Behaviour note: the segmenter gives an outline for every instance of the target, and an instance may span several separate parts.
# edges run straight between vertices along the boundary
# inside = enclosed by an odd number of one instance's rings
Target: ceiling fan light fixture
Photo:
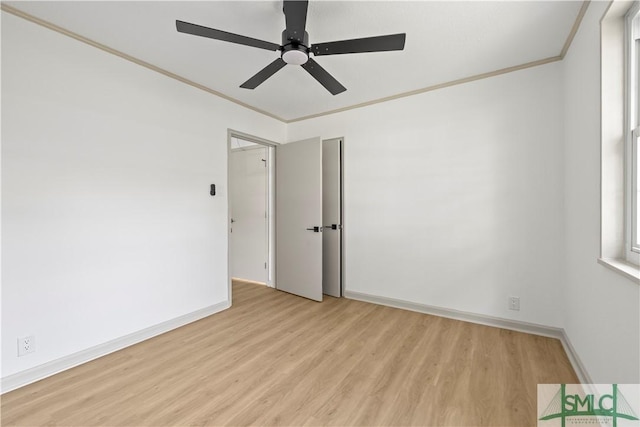
[[[308,54],[301,50],[292,49],[294,50],[289,50],[285,51],[282,55],[282,60],[288,64],[295,65],[301,65],[305,64],[308,60]]]
[[[285,28],[282,33],[282,41],[281,45],[229,32],[182,21],[176,19],[176,28],[178,32],[272,51],[280,52],[280,57],[275,59],[239,87],[247,89],[254,89],[281,69],[288,64],[300,66],[334,96],[343,92],[347,89],[309,55],[311,51],[314,56],[334,55],[358,53],[391,51],[404,49],[406,34],[403,33],[354,39],[341,40],[310,45],[306,27],[308,4],[308,0],[283,0],[283,12],[285,16]]]

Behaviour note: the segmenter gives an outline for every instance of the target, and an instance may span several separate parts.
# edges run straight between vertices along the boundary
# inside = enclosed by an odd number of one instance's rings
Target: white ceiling
[[[274,52],[178,33],[175,28],[176,19],[211,27],[280,44],[285,24],[281,1],[170,1],[62,2],[52,1],[6,2],[10,6],[166,70],[286,120],[316,114],[505,68],[560,55],[582,5],[582,1],[455,1],[310,1],[306,26],[311,43],[405,32],[407,36],[405,51],[317,57],[317,61],[348,89],[334,97],[299,66],[286,66],[255,90],[240,89],[240,85],[279,55]]]

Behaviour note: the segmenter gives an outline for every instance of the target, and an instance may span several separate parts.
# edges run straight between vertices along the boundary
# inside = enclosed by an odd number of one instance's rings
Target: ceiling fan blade
[[[355,53],[373,52],[403,50],[405,44],[406,34],[402,33],[398,34],[372,37],[346,40],[322,43],[315,44],[311,46],[311,51],[315,56],[344,54]]]
[[[285,15],[287,40],[293,40],[299,43],[303,43],[305,30],[308,5],[308,0],[285,0],[283,3],[283,11]]]
[[[347,90],[344,86],[343,86],[332,76],[316,62],[310,57],[307,62],[301,65],[306,71],[310,74],[322,85],[330,92],[334,95],[336,95]]]
[[[278,58],[268,65],[240,86],[241,88],[250,89],[254,89],[286,65],[286,63],[280,58]]]
[[[240,35],[231,33],[178,20],[176,20],[176,27],[178,32],[229,42],[268,50],[275,51],[280,49],[280,45],[273,43]]]

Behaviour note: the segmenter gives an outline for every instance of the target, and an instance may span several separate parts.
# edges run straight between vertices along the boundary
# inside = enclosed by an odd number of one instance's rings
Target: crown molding
[[[476,75],[438,84],[431,86],[398,94],[361,103],[341,108],[320,113],[287,120],[286,123],[292,123],[311,119],[364,107],[424,93],[467,83],[492,77],[525,69],[534,67],[562,60],[561,55],[547,58],[526,63]]]
[[[14,15],[79,41],[171,78],[251,110],[287,124],[298,122],[360,108],[441,89],[471,82],[542,65],[563,60],[568,51],[590,4],[590,0],[584,0],[568,36],[559,55],[501,69],[471,76],[389,96],[315,114],[289,119],[284,118],[241,101],[220,92],[144,61],[73,32],[54,24],[36,17],[4,3],[0,3],[0,10]]]
[[[590,4],[590,0],[584,0],[575,21],[569,34],[561,51],[560,56],[563,60],[566,55],[579,28],[588,8]]]
[[[88,38],[59,26],[31,15],[5,3],[0,3],[0,10],[11,14],[79,41],[126,60],[196,88],[251,110],[285,123],[285,119],[269,112],[250,105],[217,91],[198,83],[137,58]]]

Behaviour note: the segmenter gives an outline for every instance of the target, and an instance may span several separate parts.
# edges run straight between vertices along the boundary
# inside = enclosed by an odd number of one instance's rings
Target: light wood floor
[[[321,304],[258,285],[234,283],[232,308],[228,310],[1,396],[2,425],[135,426],[203,425],[321,425],[536,426],[536,383],[578,383],[558,340],[452,320],[345,299],[328,298]]]

